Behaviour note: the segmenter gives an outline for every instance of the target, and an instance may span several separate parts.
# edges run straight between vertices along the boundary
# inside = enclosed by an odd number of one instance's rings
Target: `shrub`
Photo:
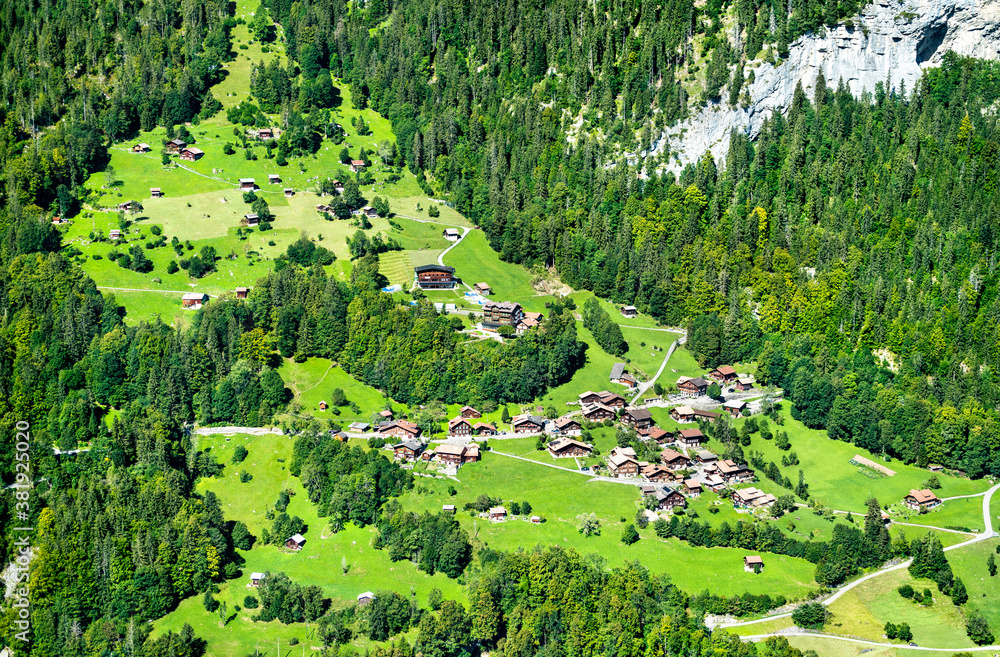
[[[427,212],[429,217],[435,218],[440,216],[440,211],[436,205],[432,204],[428,208]]]
[[[898,593],[903,597],[907,599],[912,599],[914,595],[914,591],[911,585],[905,584],[897,588]]]
[[[247,483],[253,479],[253,476],[249,472],[245,471],[241,471],[239,478],[240,478],[241,483]]]
[[[796,608],[792,614],[792,620],[799,627],[811,629],[821,629],[824,625],[827,619],[828,613],[824,605],[817,603],[806,603]]]
[[[247,609],[254,609],[258,608],[258,600],[255,596],[251,595],[247,595],[244,599],[244,604],[243,606]]]
[[[243,445],[238,445],[235,449],[231,461],[233,464],[237,464],[243,462],[248,455],[248,451]]]
[[[623,530],[621,536],[621,541],[627,545],[631,545],[639,541],[640,537],[634,524],[629,523]]]
[[[159,236],[162,232],[162,228],[158,225],[154,225],[150,227],[150,231],[155,235]]]

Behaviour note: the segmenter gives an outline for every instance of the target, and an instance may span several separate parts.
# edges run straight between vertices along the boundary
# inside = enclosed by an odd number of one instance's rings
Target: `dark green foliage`
[[[252,595],[247,595],[244,599],[244,608],[249,609],[257,609],[259,606],[259,602],[258,598]]]
[[[621,542],[627,545],[631,545],[639,541],[640,537],[634,524],[630,523],[623,528],[621,535]]]
[[[243,550],[247,550],[251,549],[256,539],[249,531],[245,524],[241,521],[237,521],[234,525],[232,531],[232,541],[234,547]]]
[[[218,609],[220,604],[219,601],[214,598],[211,591],[207,590],[204,595],[202,602],[205,609],[210,613],[214,612]]]
[[[253,477],[250,473],[245,470],[240,472],[239,478],[242,483],[247,483],[251,481]]]
[[[234,449],[233,455],[230,461],[234,464],[242,463],[247,457],[249,453],[247,449],[242,445],[237,445]]]
[[[409,628],[411,623],[411,608],[407,600],[394,591],[386,590],[380,590],[375,593],[374,599],[367,605],[362,613],[361,631],[373,641],[383,641]]]
[[[994,634],[984,616],[979,611],[972,611],[966,615],[967,634],[972,641],[978,645],[989,645],[993,643],[994,638]]]
[[[900,586],[897,590],[899,594],[903,597],[907,599],[912,599],[915,593],[912,587],[908,583]]]
[[[613,355],[622,356],[627,352],[628,346],[618,325],[613,322],[608,314],[596,299],[591,298],[586,301],[583,308],[583,317],[584,327],[590,331],[603,350]]]
[[[403,511],[397,502],[391,501],[383,510],[378,523],[379,532],[373,544],[377,549],[386,549],[391,561],[415,560],[419,569],[429,574],[440,571],[452,578],[458,577],[465,569],[471,557],[471,546],[467,535],[453,515],[440,512],[433,516],[427,513],[421,516],[414,513]]]
[[[969,598],[968,593],[963,581],[959,578],[955,578],[948,593],[952,600],[953,604],[960,606],[965,604]]]
[[[796,608],[792,614],[792,619],[796,626],[811,629],[821,629],[827,620],[828,614],[825,606],[820,603],[806,603]]]
[[[322,589],[316,585],[303,587],[293,582],[283,573],[272,573],[268,572],[258,589],[260,597],[261,610],[253,619],[257,621],[268,622],[276,619],[285,624],[315,621],[321,616],[329,605],[330,600],[323,597]]]
[[[942,546],[936,535],[929,532],[923,539],[919,538],[913,540],[910,547],[911,554],[913,558],[912,562],[908,569],[913,578],[926,578],[934,580],[942,592],[946,592],[951,586],[953,577],[951,567],[944,554]]]

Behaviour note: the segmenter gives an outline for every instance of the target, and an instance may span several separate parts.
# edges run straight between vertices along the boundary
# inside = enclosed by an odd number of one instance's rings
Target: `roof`
[[[414,269],[416,273],[421,273],[431,271],[445,271],[449,273],[455,273],[455,268],[436,264],[429,264],[415,267]]]
[[[585,416],[594,412],[595,411],[602,409],[614,415],[614,411],[610,408],[602,403],[595,403],[593,404],[585,404],[582,408],[582,412]]]
[[[674,411],[679,415],[686,416],[695,414],[693,410],[688,404],[687,405],[675,407]]]
[[[656,496],[658,500],[663,500],[668,498],[672,495],[681,495],[678,491],[668,487],[664,487],[662,488],[658,488],[656,492]]]
[[[244,215],[245,218],[249,220],[250,219],[257,219],[259,218],[257,214],[255,213],[249,213]]]
[[[711,460],[717,458],[715,454],[707,450],[704,449],[700,449],[696,451],[697,456],[702,460]]]
[[[449,428],[453,428],[458,425],[463,423],[471,425],[471,423],[468,418],[463,417],[459,416],[454,418],[453,418],[448,421]]]
[[[669,435],[669,432],[661,428],[655,426],[648,429],[646,435],[654,440],[658,440],[665,437]]]
[[[252,288],[244,287],[238,287],[234,289],[237,292],[247,292]]]
[[[443,505],[442,510],[450,511],[454,511],[456,509],[455,505],[454,505],[446,504],[448,505]]]
[[[761,557],[757,555],[749,555],[744,557],[745,563],[750,564],[758,564],[763,565],[763,561]]]
[[[555,422],[555,426],[560,429],[566,426],[574,424],[579,425],[580,421],[572,417],[559,417]]]
[[[186,142],[180,139],[174,139],[167,142],[169,143],[180,146],[186,145]]]
[[[253,580],[259,580],[264,578],[266,574],[259,572],[252,572],[249,577]]]
[[[625,363],[615,363],[612,368],[610,375],[610,379],[615,380],[619,379],[624,374],[625,368]]]
[[[410,439],[403,439],[400,443],[393,445],[393,450],[403,448],[409,449],[413,451],[418,451],[423,447],[422,443],[416,440]]]
[[[448,228],[444,230],[444,233],[450,235],[454,234],[455,235],[459,234],[458,230],[454,228]]]
[[[484,289],[489,289],[490,285],[484,282],[480,282],[475,284],[476,289],[477,288]]]
[[[626,401],[624,397],[616,393],[612,393],[605,391],[599,393],[596,393],[600,395],[601,402],[605,404],[609,404],[613,401],[619,400],[624,403]]]
[[[686,456],[679,452],[672,449],[668,448],[661,452],[661,460],[668,462],[674,461],[679,459],[688,460]]]
[[[755,379],[752,377],[740,377],[739,379],[738,377],[738,382],[745,385],[749,385],[754,383]]]
[[[204,299],[207,295],[204,293],[186,293],[182,296],[182,300],[199,300]]]
[[[491,311],[496,309],[502,312],[507,311],[511,312],[522,307],[516,302],[505,301],[503,302],[487,301],[483,307],[484,312]]]
[[[391,410],[385,409],[377,413],[382,417],[391,417],[393,416],[393,412]]]
[[[256,179],[250,178],[243,178],[239,179],[239,184],[250,183],[254,183]]]
[[[470,410],[474,412],[479,413],[480,412],[476,409],[468,405],[464,405],[460,410],[460,412],[464,412],[468,410]]]
[[[489,509],[489,514],[493,515],[496,514],[506,514],[506,509],[502,506],[496,506],[498,507],[493,507]]]
[[[725,401],[723,405],[725,409],[726,408],[741,409],[746,406],[746,402],[736,400]]]
[[[521,415],[514,418],[512,422],[512,425],[522,424],[527,422],[531,422],[540,426],[544,426],[546,419],[538,416],[528,415]]]
[[[194,154],[205,154],[203,153],[205,152],[198,148],[194,147],[187,147],[182,150],[184,150]]]
[[[936,495],[928,489],[924,489],[918,490],[912,489],[907,497],[912,497],[920,504],[933,502],[938,500]]]
[[[496,430],[495,426],[489,423],[477,422],[473,428],[477,430],[482,429],[488,429],[493,431],[497,431]]]
[[[732,367],[728,365],[723,365],[718,367],[715,371],[725,376],[736,375],[736,370]]]
[[[364,430],[369,428],[371,424],[364,422],[354,422],[349,425],[349,428],[356,430],[364,431]]]
[[[286,193],[290,192],[294,192],[294,189],[292,188],[284,188],[284,192]]]
[[[438,446],[436,449],[438,455],[446,454],[448,455],[461,456],[466,452],[466,447],[462,445],[458,445],[445,443]]]
[[[608,464],[616,468],[620,467],[627,463],[637,463],[636,459],[632,457],[620,453],[612,455],[608,458]]]
[[[688,479],[684,480],[684,485],[689,488],[698,489],[702,488],[702,484],[697,479]]]
[[[373,592],[369,591],[367,591],[358,595],[357,598],[358,600],[367,599],[374,599],[375,596]]]
[[[280,175],[278,174],[268,174],[269,179],[272,178],[280,178]]]
[[[305,537],[300,534],[296,534],[291,537],[290,538],[289,540],[293,541],[298,544],[304,543],[306,539],[305,538]]]
[[[558,438],[548,444],[548,448],[552,451],[556,452],[561,451],[570,447],[578,447],[589,451],[593,450],[591,446],[585,443],[567,438]]]
[[[365,166],[365,162],[361,160],[353,160],[352,159],[351,164],[355,166]]]
[[[679,432],[682,438],[704,438],[704,434],[698,429],[686,429]]]
[[[625,305],[627,306],[623,306],[621,310],[626,311],[633,311],[631,312],[637,311],[637,307],[630,305]]]
[[[724,474],[732,474],[740,472],[748,471],[749,469],[746,465],[737,463],[732,460],[720,460],[717,466],[720,472]]]
[[[716,419],[720,416],[720,413],[716,412],[699,409],[694,409],[694,415],[697,417]]]
[[[629,416],[638,421],[641,420],[651,419],[652,417],[651,412],[647,409],[638,409],[632,408],[625,411]]]
[[[149,189],[152,192],[160,192],[162,188],[158,187],[153,187]]]

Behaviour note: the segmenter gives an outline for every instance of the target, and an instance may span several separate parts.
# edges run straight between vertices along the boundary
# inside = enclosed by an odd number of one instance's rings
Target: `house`
[[[590,391],[586,391],[578,396],[579,402],[581,406],[599,403],[601,402],[601,393],[594,392]]]
[[[244,220],[247,226],[258,226],[260,222],[258,215],[254,213],[249,213],[244,215]]]
[[[281,178],[279,174],[268,174],[268,180],[270,184],[279,184],[282,182]]]
[[[613,383],[617,383],[625,386],[631,389],[638,385],[638,381],[630,374],[625,371],[625,363],[615,363],[612,368],[609,379]]]
[[[644,498],[649,497],[655,494],[657,487],[653,485],[644,484],[639,487],[641,495]]]
[[[683,495],[678,491],[667,487],[657,488],[655,495],[657,503],[658,510],[671,510],[676,507],[684,508],[686,505],[686,501]]]
[[[462,458],[462,463],[478,462],[480,459],[480,453],[479,446],[475,443],[469,443],[466,447],[466,451]]]
[[[320,401],[318,405],[320,411],[326,411],[328,407],[328,405],[326,401]]]
[[[301,534],[296,534],[286,540],[285,547],[291,550],[297,551],[301,550],[306,540]]]
[[[706,438],[702,432],[698,429],[687,429],[679,431],[679,441],[682,446],[686,447],[695,448],[700,447],[702,442],[706,441]]]
[[[120,229],[112,229],[109,233],[109,238],[112,240],[118,240],[121,238],[122,234]]]
[[[394,436],[401,439],[414,439],[420,437],[422,431],[417,425],[405,420],[398,420],[396,421],[382,422],[376,431],[383,436]]]
[[[440,265],[431,264],[414,267],[417,285],[422,289],[452,289],[456,284],[455,275],[455,268]]]
[[[333,185],[334,191],[338,194],[343,194],[344,190],[344,184],[338,180],[334,180]]]
[[[651,413],[648,409],[627,408],[621,416],[621,421],[626,424],[633,426],[638,429],[644,429],[653,425],[653,421]]]
[[[148,152],[152,149],[148,144],[144,143],[137,143],[130,149],[134,153],[143,153]]]
[[[254,178],[241,178],[239,181],[239,187],[241,191],[254,191],[256,188],[256,184]]]
[[[708,487],[711,490],[717,492],[726,487],[726,485],[722,478],[718,475],[709,475],[704,478],[704,485]]]
[[[473,427],[469,419],[460,416],[455,418],[450,419],[448,423],[448,434],[454,436],[467,436],[472,435]]]
[[[542,520],[540,516],[536,515],[532,515],[530,519],[530,522],[534,524],[541,524]]]
[[[491,521],[502,521],[506,519],[507,511],[503,506],[491,507],[488,512],[488,516]]]
[[[70,223],[69,220],[59,216],[54,216],[51,223],[54,225],[59,225],[66,224]]]
[[[661,483],[673,480],[673,473],[664,466],[656,464],[647,464],[640,467],[640,474],[646,481]]]
[[[443,231],[443,235],[446,240],[454,242],[459,240],[461,234],[459,230],[454,228],[448,228]]]
[[[673,408],[670,412],[671,417],[676,421],[681,422],[693,422],[695,418],[694,410],[689,406],[685,405]]]
[[[368,431],[370,427],[370,424],[365,422],[352,422],[347,428],[353,432],[358,432],[363,433]]]
[[[393,445],[394,459],[412,462],[415,461],[423,450],[424,446],[420,441],[410,438],[406,438],[397,444]]]
[[[482,325],[484,329],[491,330],[496,330],[502,326],[509,326],[513,329],[520,323],[524,316],[523,310],[519,303],[509,301],[499,302],[487,301],[483,306],[483,314]]]
[[[378,213],[376,209],[370,206],[365,206],[362,208],[362,212],[368,219],[373,219],[378,217]]]
[[[265,573],[257,572],[252,572],[250,575],[250,582],[249,586],[254,587],[258,587],[262,581],[265,577]]]
[[[729,400],[723,403],[723,410],[729,412],[731,416],[735,418],[739,417],[747,406],[746,402],[735,400]]]
[[[531,319],[539,323],[541,323],[544,319],[544,314],[539,312],[534,312],[524,311],[524,318]]]
[[[702,420],[706,421],[710,423],[715,422],[720,417],[721,413],[699,409],[694,409],[694,416],[696,420]]]
[[[702,484],[696,479],[690,478],[683,481],[683,491],[686,496],[693,498],[699,498],[702,491]]]
[[[660,459],[666,468],[672,471],[687,469],[690,465],[690,459],[681,453],[673,449],[668,448],[661,452]]]
[[[482,413],[476,409],[470,406],[466,405],[460,409],[460,416],[464,418],[477,419],[482,418]]]
[[[618,394],[605,391],[601,391],[599,401],[606,406],[614,410],[619,410],[625,407],[627,403],[625,398]]]
[[[436,451],[438,460],[444,463],[455,465],[462,465],[467,448],[463,445],[451,444],[446,443],[438,446]]]
[[[484,282],[479,283],[475,284],[474,289],[479,295],[487,296],[492,294],[492,288],[488,284]]]
[[[590,455],[593,449],[591,445],[564,437],[560,437],[548,443],[547,448],[553,458],[578,457],[585,457]]]
[[[599,422],[615,418],[615,411],[602,403],[588,404],[582,408],[583,417],[588,421],[593,422]]]
[[[527,317],[525,317],[515,326],[515,331],[517,335],[522,335],[532,329],[537,327],[539,323],[535,320]]]
[[[178,139],[174,139],[169,141],[165,145],[165,152],[172,154],[177,154],[188,145],[185,141]]]
[[[473,426],[473,434],[477,436],[491,436],[496,434],[497,430],[492,424],[479,422]]]
[[[436,451],[432,449],[426,449],[421,453],[420,460],[428,462],[432,461],[436,456]]]
[[[737,379],[735,387],[741,391],[748,391],[754,388],[754,379],[750,377],[742,377]]]
[[[744,556],[744,570],[747,572],[751,572],[758,575],[764,569],[764,563],[761,557],[756,555]]]
[[[610,472],[617,477],[634,476],[638,474],[639,469],[639,465],[633,451],[633,456],[620,452],[616,453],[613,449],[607,460]]]
[[[256,131],[256,137],[260,140],[271,140],[274,136],[274,131],[270,128],[261,128]]]
[[[142,205],[136,201],[129,201],[122,203],[117,206],[118,210],[125,212],[135,211],[137,212],[143,209]]]
[[[512,423],[511,422],[514,433],[538,433],[543,431],[546,421],[543,417],[528,415],[520,415],[513,418]]]
[[[350,166],[351,172],[358,172],[363,170],[366,166],[365,162],[361,160],[352,160]]]
[[[722,384],[726,384],[734,381],[737,377],[737,373],[735,369],[728,365],[722,365],[709,373],[708,377]]]
[[[394,418],[394,414],[392,410],[388,409],[384,409],[378,413],[378,416],[384,420],[391,420]]]
[[[716,455],[708,450],[702,449],[694,450],[694,457],[699,461],[706,464],[715,462],[718,460]]]
[[[452,505],[448,504],[450,505],[443,505],[442,510],[444,512],[450,513],[454,514],[456,511],[456,505]]]
[[[348,434],[344,431],[334,432],[331,431],[330,434],[333,438],[341,442],[348,442],[349,438]]]
[[[636,316],[638,311],[636,307],[629,305],[620,307],[620,312],[622,316],[628,318],[632,318]]]
[[[332,212],[332,208],[328,205],[320,203],[316,205],[316,211],[319,212],[325,212],[327,213]]]
[[[236,299],[246,299],[251,288],[245,287],[239,287],[235,289]]]
[[[192,309],[196,310],[201,308],[203,304],[208,302],[209,296],[204,293],[187,293],[182,296],[182,307],[186,309]]]
[[[646,429],[640,430],[637,432],[643,439],[655,441],[658,444],[662,444],[671,439],[672,434],[664,429],[653,426]]]
[[[928,489],[917,490],[911,489],[910,493],[904,497],[904,504],[908,507],[914,510],[935,508],[943,503],[933,492]]]
[[[568,417],[564,416],[564,417],[559,418],[554,422],[556,430],[562,433],[578,433],[582,431],[582,425],[578,420],[572,417]]]
[[[719,461],[716,465],[717,471],[724,481],[728,483],[737,483],[754,481],[755,476],[755,472],[744,464],[739,464],[731,460],[726,459]]]
[[[680,394],[690,397],[697,397],[705,394],[709,384],[706,380],[700,377],[691,378],[681,376],[677,382],[677,387]]]
[[[735,507],[740,508],[761,508],[771,506],[776,500],[775,496],[764,492],[756,488],[752,487],[733,491],[732,500]]]
[[[290,198],[294,197],[294,189],[292,188],[284,188],[284,195],[286,198]]]
[[[367,592],[362,593],[357,596],[357,605],[360,607],[365,606],[371,603],[375,598],[374,592],[367,591]]]
[[[161,188],[156,187],[154,188],[150,188],[150,194],[151,198],[161,198],[163,195]]]
[[[204,151],[195,147],[187,147],[182,149],[181,148],[179,155],[181,160],[194,161],[200,159],[204,155]]]

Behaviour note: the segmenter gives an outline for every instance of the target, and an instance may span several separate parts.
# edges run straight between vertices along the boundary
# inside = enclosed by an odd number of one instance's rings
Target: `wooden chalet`
[[[685,508],[686,502],[684,495],[677,490],[667,487],[662,487],[657,489],[655,496],[657,503],[657,508],[662,511],[667,510],[671,510],[676,507]]]
[[[358,172],[364,170],[366,166],[365,162],[361,160],[352,160],[350,166],[351,172]]]
[[[487,296],[492,294],[492,289],[489,284],[483,282],[475,284],[474,289],[479,295]]]
[[[653,424],[653,419],[650,411],[647,409],[628,408],[623,413],[620,420],[625,424],[632,426],[638,429],[650,428]]]
[[[448,434],[454,436],[468,436],[472,435],[473,427],[469,419],[461,416],[450,419],[448,423]]]
[[[247,287],[239,287],[235,289],[235,294],[237,299],[244,299],[248,298],[248,294],[251,288]]]
[[[334,191],[338,194],[344,194],[344,184],[338,180],[334,180],[333,185]]]
[[[204,293],[187,293],[182,296],[182,307],[186,309],[191,309],[196,310],[201,308],[203,304],[207,303],[209,299],[208,295]]]
[[[519,303],[509,301],[499,302],[487,301],[483,306],[483,310],[482,325],[484,329],[491,330],[496,330],[503,326],[509,326],[514,329],[522,320],[525,315],[522,308]]]
[[[365,422],[354,422],[348,425],[348,429],[353,432],[363,433],[368,431],[370,428],[370,424]]]
[[[740,483],[753,481],[755,477],[755,472],[744,464],[737,463],[732,460],[725,459],[720,461],[716,464],[717,471],[724,481],[728,483]]]
[[[629,318],[633,318],[637,316],[638,311],[636,307],[631,305],[627,305],[620,308],[620,312],[623,317]]]
[[[691,422],[695,421],[695,416],[694,411],[690,406],[682,405],[683,406],[678,406],[671,409],[670,414],[673,419],[678,422]]]
[[[281,184],[282,180],[279,174],[268,174],[268,178],[269,184]]]
[[[601,393],[591,391],[587,391],[578,395],[579,402],[581,406],[599,403],[601,402]]]
[[[652,440],[658,444],[662,444],[672,440],[672,434],[668,431],[658,427],[652,426],[647,429],[641,430],[637,432],[644,440]]]
[[[460,416],[464,418],[473,419],[478,419],[482,417],[482,413],[476,409],[470,406],[466,405],[460,409]]]
[[[295,193],[293,188],[284,188],[283,192],[286,198],[290,198],[294,197],[294,193]]]
[[[630,389],[635,387],[638,385],[638,381],[630,374],[625,369],[625,363],[615,363],[612,368],[610,373],[609,380],[613,383],[617,383],[625,386]]]
[[[702,491],[702,484],[696,479],[690,478],[684,480],[682,489],[685,495],[692,498],[699,498]]]
[[[179,139],[175,139],[168,141],[165,145],[165,152],[172,154],[179,154],[181,150],[185,148],[188,144],[184,141]]]
[[[927,509],[935,508],[942,504],[942,500],[937,497],[931,490],[927,489],[916,490],[912,489],[904,498],[904,504],[908,507],[914,510]]]
[[[244,221],[246,225],[251,227],[258,226],[260,223],[259,216],[254,213],[249,213],[244,215]]]
[[[436,451],[436,456],[438,461],[454,465],[461,465],[464,461],[464,457],[468,448],[464,445],[452,444],[445,443],[437,446]]]
[[[473,427],[473,434],[477,436],[489,436],[496,435],[497,431],[494,425],[488,423],[478,422]]]
[[[502,521],[506,519],[507,515],[506,509],[503,506],[491,507],[488,512],[488,516],[491,521]]]
[[[602,403],[588,404],[582,408],[582,415],[587,421],[594,422],[602,422],[602,421],[615,418],[615,411]]]
[[[547,448],[553,458],[580,457],[590,456],[593,450],[591,445],[564,437],[560,437],[548,443]]]
[[[262,140],[270,140],[274,138],[274,131],[270,128],[260,128],[256,130],[255,135],[257,139]]]
[[[736,380],[735,386],[738,390],[743,391],[748,391],[753,389],[755,382],[753,378],[749,377],[741,377]]]
[[[122,238],[122,233],[120,229],[111,229],[109,232],[109,239],[114,240],[118,240]]]
[[[618,394],[605,391],[601,391],[599,402],[614,410],[620,410],[626,406],[627,402],[625,398]]]
[[[265,578],[265,573],[257,572],[252,572],[250,575],[250,587],[258,587]]]
[[[722,365],[709,373],[708,377],[722,384],[727,384],[733,381],[737,378],[737,373],[735,369],[728,365]]]
[[[383,436],[393,436],[402,439],[414,439],[420,437],[422,431],[417,425],[405,420],[398,420],[394,421],[382,422],[376,431]]]
[[[747,406],[746,402],[738,400],[728,400],[723,403],[723,409],[730,414],[733,418],[737,418],[741,416],[743,411]]]
[[[706,380],[700,377],[680,377],[677,382],[677,386],[679,394],[690,397],[697,397],[705,394],[709,384]]]
[[[455,242],[459,240],[461,235],[460,231],[454,228],[448,228],[444,230],[443,229],[442,234],[445,239],[449,241]]]
[[[256,184],[254,178],[241,178],[239,181],[239,186],[240,190],[245,192],[250,191],[254,191],[256,188]]]
[[[678,439],[682,446],[690,448],[698,448],[702,443],[706,441],[706,438],[700,429],[686,429],[680,431]]]
[[[718,460],[717,456],[709,450],[703,449],[695,449],[697,450],[692,450],[694,458],[700,462],[705,464],[717,462]]]
[[[726,487],[726,484],[720,476],[716,474],[712,474],[704,477],[704,485],[711,490],[716,492],[720,491]]]
[[[744,571],[758,574],[764,570],[764,563],[761,557],[756,555],[744,556]]]
[[[636,476],[639,471],[639,463],[635,451],[629,447],[622,448],[617,447],[610,450],[607,460],[609,470],[614,477]]]
[[[357,606],[362,607],[366,606],[375,600],[375,593],[368,591],[362,593],[357,596]]]
[[[161,188],[156,187],[154,188],[150,188],[150,194],[151,198],[161,198],[163,195]]]
[[[189,146],[181,149],[179,155],[180,159],[194,162],[199,159],[204,155],[204,151],[198,148]]]
[[[320,401],[318,405],[319,410],[321,411],[325,411],[328,409],[328,405],[326,401]]]
[[[735,507],[742,508],[760,508],[772,506],[776,500],[776,496],[764,492],[756,488],[751,487],[749,488],[734,490],[732,497],[732,501]]]
[[[519,323],[515,327],[515,331],[517,335],[522,335],[526,333],[530,330],[537,327],[539,325],[538,321],[528,317],[523,317]]]
[[[393,445],[394,459],[411,462],[417,460],[425,446],[418,440],[407,438],[397,444]],[[437,451],[440,453],[440,449]]]
[[[378,217],[378,213],[376,209],[370,206],[364,206],[361,211],[368,219],[373,219]]]
[[[518,415],[511,422],[514,433],[539,433],[543,431],[546,422],[545,418],[531,415]]]
[[[554,422],[556,430],[562,433],[578,433],[582,431],[582,426],[579,420],[573,417],[564,416],[557,419]]]
[[[673,474],[670,470],[663,466],[658,464],[647,464],[640,467],[640,475],[648,481],[656,483],[664,483],[673,480]]]
[[[450,289],[456,287],[455,268],[434,264],[419,266],[414,268],[417,285],[422,289]]]
[[[379,418],[383,420],[390,420],[394,419],[394,414],[392,410],[388,409],[384,409],[378,413]]]
[[[442,511],[448,513],[452,513],[453,515],[456,511],[456,506],[454,505],[447,505],[447,504],[442,506]]]
[[[690,465],[690,459],[683,454],[673,449],[668,448],[661,452],[660,459],[664,466],[668,469],[672,471],[687,469]]]
[[[428,462],[433,460],[436,456],[436,451],[432,449],[426,449],[421,453],[420,460]]]
[[[285,547],[290,550],[297,551],[301,550],[306,540],[301,534],[295,534],[286,540]]]
[[[694,409],[694,415],[696,420],[702,420],[711,423],[716,421],[722,414],[718,412],[709,411],[701,409]]]
[[[462,458],[462,463],[478,462],[480,459],[480,452],[479,445],[475,443],[469,443],[466,447],[466,451]]]
[[[143,153],[151,151],[151,147],[145,143],[135,143],[131,149],[132,153]]]

